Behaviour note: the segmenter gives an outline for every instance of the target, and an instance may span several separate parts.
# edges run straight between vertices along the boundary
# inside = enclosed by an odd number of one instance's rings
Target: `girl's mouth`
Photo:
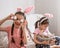
[[[20,25],[20,22],[15,22],[16,25]]]

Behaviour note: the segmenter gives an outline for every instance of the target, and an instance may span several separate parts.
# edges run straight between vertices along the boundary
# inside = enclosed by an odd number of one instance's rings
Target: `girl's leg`
[[[47,47],[48,48],[50,48],[49,44]]]
[[[43,48],[43,45],[37,44],[36,43],[36,48]]]
[[[48,45],[44,45],[43,48],[50,48],[50,46]]]

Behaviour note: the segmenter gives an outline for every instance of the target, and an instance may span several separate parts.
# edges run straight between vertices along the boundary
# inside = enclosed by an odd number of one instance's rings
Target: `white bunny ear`
[[[21,8],[17,8],[17,12],[18,12],[22,10]]]
[[[35,7],[33,6],[26,8],[24,12],[24,13],[28,14],[27,13],[31,12],[31,10]]]
[[[44,16],[46,16],[48,18],[53,18],[53,14],[47,13],[45,13]]]

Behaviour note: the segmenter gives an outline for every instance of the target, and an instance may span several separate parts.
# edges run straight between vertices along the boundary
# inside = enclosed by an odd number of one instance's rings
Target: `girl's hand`
[[[28,24],[26,20],[22,23],[22,28],[24,29],[27,25]]]
[[[12,18],[14,15],[15,14],[10,14],[9,16],[8,14],[7,20],[12,20]]]
[[[49,43],[49,41],[43,41],[42,45],[43,44],[44,44],[48,45]]]

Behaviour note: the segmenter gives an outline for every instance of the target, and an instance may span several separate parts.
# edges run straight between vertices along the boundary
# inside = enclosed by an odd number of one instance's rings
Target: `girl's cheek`
[[[46,27],[44,27],[44,30],[46,30]]]

